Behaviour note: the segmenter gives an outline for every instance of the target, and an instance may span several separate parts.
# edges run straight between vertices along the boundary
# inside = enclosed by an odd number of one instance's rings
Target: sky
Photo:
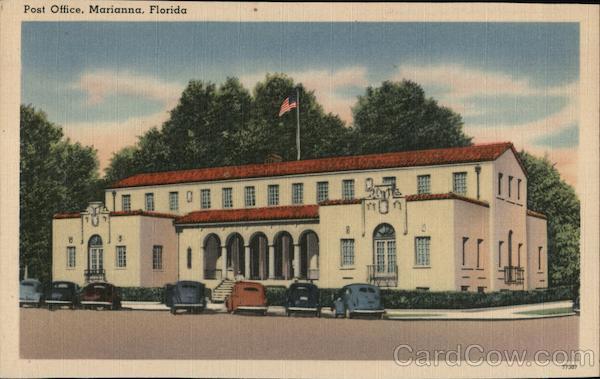
[[[578,87],[579,81],[579,26],[575,23],[364,23],[360,22],[318,23],[189,22],[185,23],[117,22],[24,22],[22,28],[22,102],[43,110],[51,121],[61,126],[67,138],[97,148],[102,170],[106,167],[113,153],[134,142],[147,130],[164,122],[189,80],[196,79],[220,84],[228,77],[238,77],[249,90],[268,73],[285,73],[312,90],[326,111],[337,114],[351,126],[352,120],[351,108],[368,86],[379,86],[383,80],[412,80],[424,87],[427,96],[463,115],[465,132],[477,143],[512,141],[516,147],[540,156],[547,155],[567,182],[576,186],[579,137]]]

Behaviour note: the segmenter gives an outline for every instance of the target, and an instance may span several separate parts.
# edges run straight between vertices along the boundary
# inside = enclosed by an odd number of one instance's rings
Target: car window
[[[362,287],[358,290],[361,292],[365,293],[369,290],[365,287]]]
[[[56,284],[55,283],[54,288],[61,288],[59,289],[69,288],[69,285],[65,283],[58,283],[60,284]]]
[[[21,283],[22,286],[32,287],[35,285],[32,283],[24,282],[26,283]]]
[[[376,291],[372,288],[368,288],[368,292],[372,293],[376,293]]]
[[[95,289],[104,289],[107,287],[100,285],[96,285],[92,287]]]
[[[244,291],[253,292],[259,292],[258,288],[252,287],[246,287],[245,286]]]

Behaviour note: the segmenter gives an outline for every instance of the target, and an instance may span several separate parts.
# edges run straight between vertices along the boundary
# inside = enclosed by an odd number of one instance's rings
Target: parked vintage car
[[[262,284],[248,281],[237,281],[235,284],[229,297],[227,298],[226,302],[227,312],[234,313],[240,311],[249,311],[259,313],[266,316],[267,308],[267,302],[265,288]]]
[[[44,296],[43,285],[39,280],[35,279],[25,279],[20,282],[19,299],[19,306],[26,306],[41,307],[44,302]]]
[[[202,311],[206,308],[205,287],[203,283],[195,281],[186,281],[179,281],[174,284],[167,284],[165,287],[165,303],[170,309],[172,314],[176,314],[178,309],[184,309],[191,313],[197,313]]]
[[[83,309],[108,309],[117,310],[121,308],[121,297],[119,288],[107,282],[94,282],[85,286],[82,290],[80,296],[80,303]]]
[[[311,313],[318,317],[321,315],[321,310],[318,287],[314,284],[310,283],[297,283],[299,282],[291,284],[287,291],[285,309],[286,307],[286,314],[288,317],[295,313]]]
[[[356,315],[371,315],[381,319],[385,312],[381,302],[380,289],[376,286],[368,284],[351,284],[343,287],[334,299],[332,310],[335,317],[344,316],[347,318],[351,318]]]
[[[53,281],[45,293],[45,303],[49,310],[53,310],[60,307],[67,306],[72,309],[74,309],[79,305],[78,296],[79,288],[77,284],[67,281]]]

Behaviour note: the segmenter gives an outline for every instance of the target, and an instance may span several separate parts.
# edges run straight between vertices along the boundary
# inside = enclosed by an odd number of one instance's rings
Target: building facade
[[[534,289],[547,287],[547,230],[545,216],[527,209],[527,175],[511,143],[496,143],[463,147],[406,152],[140,174],[123,179],[106,189],[104,203],[93,203],[83,212],[56,214],[53,221],[53,277],[80,283],[100,279],[122,286],[154,287],[185,279],[202,281],[214,289],[223,279],[247,278],[268,285],[285,285],[294,280],[311,280],[321,287],[336,288],[355,282],[368,282],[384,287],[412,290],[451,291],[488,291]]]

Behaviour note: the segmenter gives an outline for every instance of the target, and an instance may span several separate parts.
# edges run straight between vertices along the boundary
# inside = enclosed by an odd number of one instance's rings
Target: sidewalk
[[[386,309],[385,319],[396,320],[497,320],[530,319],[552,317],[560,317],[574,315],[572,311],[572,301],[565,301],[491,308],[469,309],[458,310],[454,309],[450,310],[446,309]],[[156,302],[142,302],[122,301],[123,308],[135,310],[156,311],[168,311],[169,309],[163,304]],[[285,308],[281,306],[270,306],[268,310],[268,314],[283,316],[285,313]],[[226,311],[224,304],[216,304],[208,303],[207,309],[219,313],[225,313]],[[329,308],[322,308],[322,314],[326,317],[333,317],[332,313]]]

